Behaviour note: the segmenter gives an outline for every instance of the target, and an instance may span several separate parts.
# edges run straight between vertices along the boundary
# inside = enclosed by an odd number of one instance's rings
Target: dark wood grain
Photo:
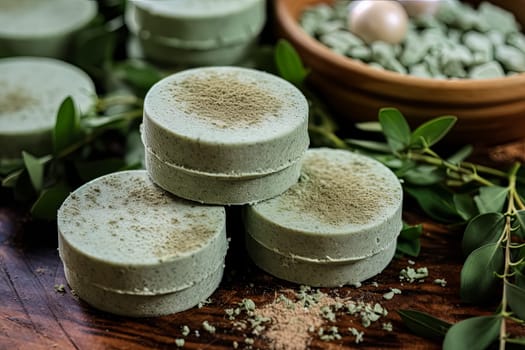
[[[220,287],[213,295],[211,304],[176,314],[157,318],[135,319],[116,316],[95,310],[74,296],[68,287],[65,293],[57,292],[55,285],[66,284],[61,263],[57,253],[56,230],[55,225],[30,222],[24,208],[17,208],[4,193],[0,206],[0,349],[176,349],[175,339],[181,337],[181,325],[187,325],[193,330],[200,330],[200,338],[193,333],[186,338],[186,349],[231,349],[233,341],[238,341],[243,349],[244,332],[236,330],[225,316],[224,309],[234,306],[244,298],[251,298],[260,306],[272,302],[278,292],[298,286],[274,278],[255,267],[244,253],[242,238],[235,228],[238,218],[234,208],[230,213],[232,242],[227,260],[226,275]],[[423,283],[400,283],[398,272],[408,264],[406,258],[395,259],[382,274],[371,280],[378,283],[377,288],[368,281],[361,288],[348,287],[333,289],[321,289],[326,293],[352,297],[353,300],[378,301],[391,312],[384,320],[392,322],[395,331],[391,333],[381,330],[380,324],[374,324],[365,330],[365,341],[357,347],[364,349],[441,349],[440,344],[412,335],[403,325],[395,310],[402,308],[410,308],[426,311],[451,322],[456,322],[470,316],[490,313],[495,306],[481,308],[465,305],[459,299],[459,273],[463,259],[459,250],[460,232],[431,222],[413,210],[406,210],[405,219],[411,223],[424,222],[425,231],[422,240],[422,255],[416,259],[416,267],[427,266],[430,272],[429,278]],[[339,341],[326,342],[312,339],[310,349],[349,349],[355,347],[354,338],[348,335]],[[364,330],[357,319],[348,315],[338,316],[336,325],[342,329],[352,326]],[[402,294],[385,301],[382,295],[392,287],[402,289]],[[203,331],[201,323],[206,320],[218,328],[214,335]],[[264,337],[257,337],[253,348],[268,348]],[[431,282],[437,278],[444,278],[448,282],[445,288]]]

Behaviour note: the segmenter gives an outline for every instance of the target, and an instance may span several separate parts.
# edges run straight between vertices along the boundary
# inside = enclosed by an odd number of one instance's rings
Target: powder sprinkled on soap
[[[270,117],[276,118],[283,102],[280,98],[261,88],[257,81],[244,79],[239,73],[211,73],[204,76],[194,75],[173,84],[171,91],[177,103],[181,104],[181,109],[187,113],[207,121],[218,128],[232,128],[248,126],[259,123]]]
[[[16,112],[30,105],[35,104],[37,100],[32,96],[23,91],[23,89],[13,88],[6,91],[4,90],[0,96],[0,115],[5,114]],[[0,83],[0,87],[1,86],[5,85]]]
[[[393,178],[371,160],[359,156],[341,153],[335,157],[327,157],[326,153],[314,153],[303,161],[302,175],[300,181],[281,196],[282,203],[288,203],[323,222],[334,225],[357,224],[366,224],[381,216],[385,215],[384,211],[388,209],[401,200],[401,192],[398,184],[394,183]]]

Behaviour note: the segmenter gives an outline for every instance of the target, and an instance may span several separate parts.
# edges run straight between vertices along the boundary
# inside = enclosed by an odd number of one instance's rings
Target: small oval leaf
[[[399,151],[407,147],[410,142],[410,128],[405,118],[400,111],[394,108],[381,108],[379,112],[379,120],[384,135],[392,151]]]
[[[404,186],[404,190],[410,195],[415,198],[419,205],[425,212],[428,215],[432,218],[441,222],[450,223],[461,221],[461,218],[455,208],[452,195],[447,189],[441,186],[425,186],[420,187],[412,186],[414,187]]]
[[[468,256],[462,268],[460,277],[461,281],[460,292],[462,300],[467,302],[478,303],[486,301],[492,297],[500,280],[494,273],[501,274],[504,266],[504,258],[503,249],[495,243],[490,243],[475,250]]]
[[[53,145],[55,154],[63,150],[77,139],[80,127],[80,118],[76,111],[76,110],[72,97],[67,97],[60,106],[57,114],[55,126],[53,130]]]
[[[512,283],[506,282],[506,286],[507,296],[508,303],[514,314],[516,314],[520,319],[525,320],[525,289],[522,288]]]
[[[40,192],[43,186],[44,170],[44,165],[39,159],[24,151],[22,153],[24,163],[28,173],[31,183],[36,192]]]
[[[500,316],[480,316],[464,320],[454,325],[448,330],[443,343],[443,349],[447,350],[486,349],[498,338],[500,327],[502,320]]]
[[[426,313],[414,310],[397,310],[403,322],[411,331],[417,335],[432,339],[439,340],[443,338],[452,324],[444,321]]]
[[[502,213],[487,213],[481,214],[473,218],[468,224],[465,230],[462,242],[462,250],[466,256],[476,249],[486,244],[497,242],[503,232],[505,224],[505,217]]]
[[[453,116],[441,116],[428,121],[418,127],[412,134],[410,138],[410,145],[420,146],[424,146],[423,141],[429,147],[433,145],[442,139],[451,129],[457,121],[457,117]]]
[[[501,212],[507,198],[509,190],[508,188],[499,186],[487,186],[479,188],[479,194],[473,198],[480,213],[497,212]]]
[[[284,79],[296,85],[301,85],[309,73],[308,69],[305,68],[299,55],[293,46],[287,41],[283,39],[280,39],[275,48],[274,58],[280,76]]]

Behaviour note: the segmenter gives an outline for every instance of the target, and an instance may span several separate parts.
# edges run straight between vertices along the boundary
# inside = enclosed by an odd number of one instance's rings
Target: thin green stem
[[[465,168],[465,164],[471,164],[469,163],[461,163],[458,165],[448,162],[442,158],[426,155],[419,153],[407,153],[407,157],[413,160],[426,163],[432,165],[443,167],[449,169],[458,173],[463,174],[468,176],[470,180],[474,181],[482,185],[489,186],[494,186],[494,183],[489,180],[482,177],[477,173],[477,168],[474,164],[472,170]],[[505,178],[507,175],[504,172]]]

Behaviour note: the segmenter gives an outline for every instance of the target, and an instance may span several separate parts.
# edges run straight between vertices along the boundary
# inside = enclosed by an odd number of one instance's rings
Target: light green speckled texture
[[[139,170],[109,174],[85,184],[68,197],[58,212],[59,252],[64,263],[72,272],[82,276],[89,284],[115,292],[138,295],[157,295],[182,290],[213,273],[218,267],[223,265],[228,245],[225,230],[225,212],[223,207],[199,205],[173,196],[153,184],[144,170]]]
[[[202,174],[168,164],[159,159],[155,154],[146,149],[146,167],[153,181],[166,190],[180,197],[203,203],[231,205],[254,203],[273,197],[280,194],[296,183],[300,173],[300,161],[296,161],[283,169],[272,173],[252,174],[248,176],[231,176],[227,177],[219,173],[215,177],[211,174]]]
[[[221,281],[223,274],[223,266],[221,265],[210,275],[194,284],[190,287],[176,292],[150,296],[123,294],[117,293],[99,288],[89,283],[83,276],[73,272],[66,267],[65,272],[66,279],[68,283],[78,296],[89,304],[98,309],[118,315],[136,317],[155,317],[180,312],[191,308],[210,297],[218,287]]]
[[[50,58],[34,57],[16,57],[0,59],[0,158],[20,158],[22,149],[37,155],[45,154],[51,151],[51,133],[56,121],[56,115],[63,100],[69,95],[73,98],[77,108],[82,113],[88,112],[94,106],[96,94],[94,84],[90,77],[78,68],[66,62]]]
[[[151,88],[145,99],[142,131],[144,144],[152,150],[162,161],[195,171],[224,174],[238,175],[254,173],[270,173],[281,169],[301,157],[307,149],[309,142],[307,130],[308,118],[308,104],[301,92],[291,84],[280,78],[263,72],[250,69],[233,67],[211,67],[193,69],[172,75],[160,81]],[[268,115],[260,123],[223,128],[216,127],[209,122],[184,111],[185,106],[173,93],[173,86],[193,77],[204,78],[212,76],[230,76],[234,74],[242,83],[253,84],[282,103],[275,115]],[[242,91],[234,94],[242,95]]]
[[[80,29],[86,26],[97,14],[97,2],[89,0],[3,0],[0,3],[0,56],[13,56],[17,55],[42,56],[61,58],[65,57],[74,34]]]
[[[264,25],[266,18],[266,0],[167,0],[163,1],[141,0],[135,0],[130,3],[134,8],[132,12],[132,19],[139,30],[149,32],[152,36],[159,37],[175,38],[185,42],[194,42],[196,46],[210,48],[248,41],[258,35]]]
[[[388,168],[372,158],[346,151],[322,148],[318,149],[308,149],[303,159],[303,163],[308,162],[316,157],[326,160],[334,169],[344,168],[344,174],[335,174],[328,171],[318,182],[331,182],[334,187],[332,191],[328,186],[324,195],[329,201],[326,209],[333,212],[346,205],[348,209],[338,223],[329,222],[324,218],[315,216],[303,208],[316,207],[315,198],[310,202],[300,199],[294,202],[292,194],[298,191],[310,192],[310,183],[303,178],[295,185],[282,195],[245,208],[244,219],[246,229],[253,237],[266,246],[278,250],[285,255],[328,261],[366,258],[383,250],[395,240],[402,227],[402,190],[399,180]],[[349,186],[355,186],[347,199],[348,203],[341,203],[330,198],[343,190]],[[303,165],[302,173],[309,169],[317,169],[316,165],[308,163],[308,169]],[[366,197],[375,194],[371,200]],[[345,183],[348,179],[352,179],[350,183]]]
[[[304,261],[280,254],[280,252],[268,248],[262,245],[254,239],[248,233],[245,235],[247,252],[257,266],[274,276],[290,282],[319,287],[337,287],[349,284],[356,284],[372,277],[382,272],[390,262],[394,255],[396,247],[396,240],[392,241],[385,249],[368,258],[359,260],[342,263],[319,263]]]

